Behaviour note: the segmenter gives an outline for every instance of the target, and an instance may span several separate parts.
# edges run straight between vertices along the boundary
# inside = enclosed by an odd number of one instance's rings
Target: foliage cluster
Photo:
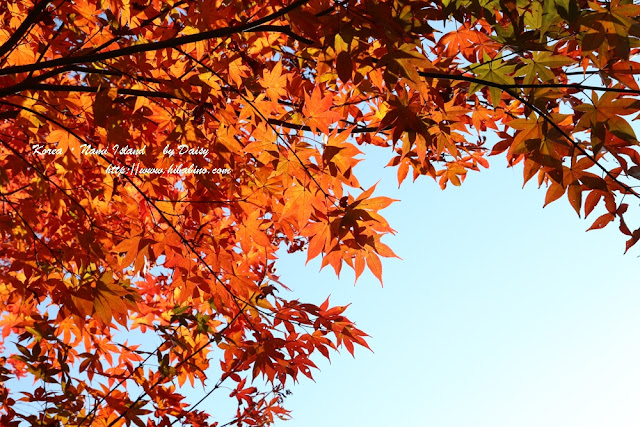
[[[364,333],[327,300],[319,306],[284,297],[286,288],[276,275],[277,250],[302,251],[339,273],[346,264],[360,277],[366,267],[382,281],[381,257],[396,256],[380,239],[393,231],[379,212],[394,201],[361,188],[353,168],[363,158],[359,147],[371,145],[387,150],[400,182],[426,174],[442,186],[461,185],[468,171],[488,167],[487,155],[505,154],[510,164],[524,164],[524,182],[536,176],[539,185],[547,185],[545,204],[565,196],[580,216],[603,210],[590,228],[601,228],[617,220],[630,248],[640,239],[640,230],[626,225],[627,201],[640,197],[629,183],[640,175],[640,157],[630,117],[640,111],[639,87],[640,7],[629,0],[294,0],[13,0],[0,2],[0,265],[0,325],[6,352],[0,371],[0,425],[121,426],[216,425],[200,403],[187,400],[180,386],[203,382],[210,393],[229,383],[238,408],[236,417],[226,424],[265,425],[289,415],[282,405],[287,385],[302,375],[310,377],[317,353],[329,358],[331,350],[366,345]],[[118,339],[124,329],[157,336],[162,344],[151,350]],[[161,173],[177,162],[231,173],[178,174]],[[32,392],[14,393],[8,386],[24,375],[36,382]],[[162,153],[182,146],[195,150],[179,159]],[[487,147],[485,132],[495,132],[500,142]],[[135,164],[146,173],[120,173]],[[24,403],[34,403],[43,410],[31,412]]]

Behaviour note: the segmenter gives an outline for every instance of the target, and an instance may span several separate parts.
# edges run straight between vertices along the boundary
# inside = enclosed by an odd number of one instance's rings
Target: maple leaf
[[[489,82],[501,85],[511,85],[515,84],[514,78],[508,74],[514,72],[515,66],[504,62],[502,58],[490,58],[486,53],[483,59],[483,63],[473,65],[469,67],[477,75],[479,79]],[[489,86],[488,90],[490,95],[492,104],[495,106],[499,103],[503,92],[499,87],[493,86]],[[481,83],[473,82],[469,89],[470,94],[476,92],[485,86]]]
[[[312,132],[316,132],[318,128],[326,134],[330,134],[329,125],[330,125],[340,118],[340,113],[331,110],[333,103],[333,97],[328,94],[323,96],[322,92],[318,86],[316,86],[313,91],[310,98],[306,93],[303,110],[303,114],[306,119],[306,123],[310,128]]]
[[[589,127],[596,128],[600,122],[611,132],[622,138],[631,138],[635,139],[635,133],[627,121],[621,117],[618,113],[623,112],[630,114],[640,110],[640,101],[629,98],[621,98],[612,92],[607,92],[601,98],[593,92],[593,105],[589,104],[584,104],[576,106],[576,110],[585,112],[576,125],[576,130],[581,130]]]
[[[263,77],[260,82],[261,86],[265,88],[267,97],[274,101],[287,94],[285,89],[287,81],[287,77],[282,75],[282,62],[278,61],[271,71],[265,69],[263,73]]]
[[[550,52],[535,52],[532,58],[527,58],[523,59],[523,63],[526,65],[518,69],[514,74],[516,76],[524,76],[523,84],[532,84],[537,76],[543,82],[556,80],[556,75],[553,73],[552,68],[567,66],[575,63],[575,60],[569,57],[558,55],[554,55]]]
[[[477,61],[478,47],[490,41],[490,39],[486,34],[470,28],[467,22],[455,31],[446,34],[441,38],[439,43],[444,46],[446,46],[444,53],[450,57],[454,57],[460,53],[467,61]]]
[[[79,158],[81,154],[80,149],[81,143],[72,133],[65,129],[56,129],[51,131],[46,141],[53,143],[57,149],[61,150],[64,155],[69,151],[75,156]]]
[[[294,216],[299,224],[300,228],[303,228],[309,221],[312,214],[313,206],[313,194],[303,185],[296,181],[293,186],[286,190],[284,194],[286,201],[282,214],[283,218],[287,218],[289,216]]]

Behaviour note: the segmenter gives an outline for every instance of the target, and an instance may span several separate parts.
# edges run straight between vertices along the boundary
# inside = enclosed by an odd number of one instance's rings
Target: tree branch
[[[40,15],[46,8],[50,2],[50,0],[43,0],[34,6],[25,19],[7,41],[0,46],[0,57],[3,56],[12,49],[19,40],[27,33],[30,28],[36,21]]]
[[[446,80],[465,81],[482,84],[486,86],[498,88],[530,108],[534,111],[550,125],[555,129],[576,148],[589,159],[610,178],[624,189],[628,193],[640,199],[640,195],[629,186],[621,182],[618,178],[613,176],[610,171],[599,163],[594,155],[590,154],[581,146],[543,111],[539,108],[516,93],[511,89],[524,87],[521,85],[507,85],[496,83],[473,77],[461,75],[454,75],[429,72],[418,72],[422,77],[433,78]],[[528,86],[538,87],[538,85],[525,85]],[[613,88],[599,88],[601,89],[615,89]],[[574,85],[566,85],[572,87]]]
[[[282,120],[276,119],[267,119],[268,123],[284,127],[290,129],[309,131],[313,130],[309,126],[300,124],[295,124],[287,122]],[[391,126],[388,126],[382,129],[378,127],[372,126],[366,127],[358,127],[354,128],[351,132],[352,134],[369,133],[376,133],[387,130],[391,128]],[[348,130],[347,128],[338,128],[337,130],[340,132]],[[332,132],[337,129],[333,128],[328,131]]]
[[[523,84],[503,85],[504,88],[517,89],[521,89],[530,88],[534,89],[541,88],[557,88],[576,89],[580,91],[585,90],[589,90],[605,92],[627,93],[636,95],[640,95],[640,90],[628,88],[615,88],[578,84],[539,83],[541,84]]]
[[[58,92],[72,92],[95,93],[105,89],[104,87],[90,86],[80,86],[56,84],[36,84],[26,86],[23,90],[45,91]],[[159,98],[175,100],[179,100],[195,104],[199,104],[196,101],[187,99],[171,94],[163,92],[132,89],[121,88],[117,88],[118,94],[140,97]]]
[[[231,35],[246,32],[254,32],[265,31],[260,27],[264,24],[280,17],[310,2],[312,0],[298,0],[283,8],[255,21],[240,25],[230,27],[226,27],[190,35],[183,36],[161,41],[138,44],[106,52],[59,58],[34,64],[30,64],[6,67],[0,71],[0,76],[8,75],[45,69],[61,66],[76,64],[87,64],[145,52],[154,51],[162,49],[178,47],[182,45],[215,38],[223,37],[227,37]]]
[[[430,78],[448,80],[464,81],[481,84],[487,86],[498,88],[502,90],[510,89],[539,88],[564,88],[582,90],[591,90],[605,92],[628,93],[636,95],[640,94],[640,90],[625,88],[614,88],[577,84],[546,83],[532,84],[501,84],[492,82],[482,79],[476,77],[459,74],[454,75],[448,74],[420,71],[419,75],[423,77]]]
[[[273,25],[262,25],[254,29],[251,31],[279,32],[284,34],[300,42],[310,45],[314,43],[314,41],[310,39],[304,37],[297,34],[292,31],[290,26],[286,25],[287,26]]]
[[[46,91],[75,92],[96,93],[104,88],[92,86],[78,86],[55,84],[37,84],[25,86],[23,90]],[[199,105],[198,101],[183,98],[175,95],[164,92],[122,88],[118,88],[118,94],[125,95],[178,100],[192,104]],[[311,127],[306,125],[290,123],[279,119],[267,119],[266,121],[271,124],[281,126],[285,128],[306,131],[312,131]],[[351,134],[376,133],[390,129],[391,127],[380,128],[376,126],[359,126],[351,130]],[[17,116],[17,111],[10,111],[12,112],[0,113],[0,120],[5,114],[8,118]],[[201,104],[206,108],[213,108],[213,104],[208,103]],[[338,132],[347,131],[347,128],[337,128]],[[333,128],[329,132],[333,132],[336,128]]]

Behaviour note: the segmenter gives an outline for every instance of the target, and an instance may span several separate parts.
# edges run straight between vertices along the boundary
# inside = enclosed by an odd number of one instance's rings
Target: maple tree
[[[639,111],[640,6],[628,0],[447,0],[443,1],[345,0],[277,0],[266,2],[231,0],[13,0],[0,3],[0,213],[0,293],[2,338],[6,356],[0,369],[0,425],[120,426],[216,425],[200,402],[187,401],[181,387],[201,381],[210,393],[229,383],[237,403],[237,416],[224,425],[266,425],[289,414],[282,404],[288,383],[310,375],[316,353],[330,358],[330,350],[367,346],[364,333],[343,315],[346,307],[319,306],[285,298],[275,269],[278,250],[305,251],[309,260],[319,257],[338,274],[346,263],[359,278],[366,267],[382,282],[381,257],[396,256],[380,239],[394,231],[379,212],[394,201],[361,187],[353,171],[367,145],[386,149],[401,184],[408,177],[431,176],[443,187],[462,184],[468,171],[488,167],[487,156],[505,153],[510,165],[523,164],[525,183],[536,175],[540,186],[547,186],[545,205],[565,195],[578,214],[587,217],[603,202],[592,229],[603,228],[617,219],[630,249],[640,238],[640,228],[627,227],[628,202],[640,197],[632,185],[640,176],[640,156],[629,116]],[[161,338],[154,350],[118,340],[126,330]],[[8,386],[24,376],[33,381],[32,392],[14,392]],[[20,402],[38,404],[42,411],[21,410]],[[497,134],[498,142],[488,147],[486,132]]]

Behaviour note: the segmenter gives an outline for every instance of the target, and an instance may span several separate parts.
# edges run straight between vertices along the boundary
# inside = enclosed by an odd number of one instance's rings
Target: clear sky
[[[522,190],[522,168],[507,169],[503,157],[492,158],[491,169],[469,175],[461,188],[449,187],[443,192],[430,177],[411,183],[410,176],[398,191],[394,168],[382,168],[390,153],[378,152],[358,165],[363,187],[381,180],[376,193],[402,200],[381,212],[398,233],[384,241],[403,259],[383,259],[384,289],[368,271],[353,287],[353,273],[347,268],[338,280],[329,266],[320,272],[318,259],[304,267],[305,254],[283,255],[278,271],[293,293],[285,296],[319,304],[330,294],[334,305],[352,304],[345,314],[367,333],[373,353],[359,347],[353,359],[346,350],[332,356],[331,364],[318,356],[319,371],[314,371],[315,383],[303,377],[284,403],[293,412],[293,421],[276,423],[276,427],[301,426],[557,427],[640,426],[640,288],[637,278],[639,249],[624,255],[624,237],[614,224],[603,230],[584,232],[601,212],[597,209],[587,221],[579,219],[564,197],[543,209],[544,190],[538,190],[535,178]]]

